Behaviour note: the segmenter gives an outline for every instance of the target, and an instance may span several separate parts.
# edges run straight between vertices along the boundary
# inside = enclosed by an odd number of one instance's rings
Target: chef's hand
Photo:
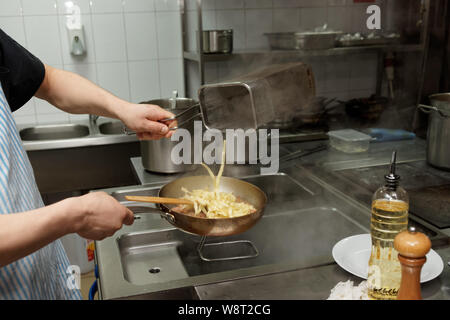
[[[163,138],[170,138],[173,133],[174,132],[168,129],[177,126],[176,120],[168,121],[163,123],[158,121],[173,117],[173,114],[156,105],[148,104],[130,104],[123,113],[120,118],[128,128],[136,132],[138,139],[143,140],[155,140]]]
[[[122,228],[123,224],[130,225],[134,222],[134,216],[132,212],[112,197],[104,192],[93,192],[80,197],[70,198],[74,201],[71,205],[78,209],[73,217],[74,223],[74,232],[79,234],[81,237],[94,240],[101,240],[112,235],[118,230]]]

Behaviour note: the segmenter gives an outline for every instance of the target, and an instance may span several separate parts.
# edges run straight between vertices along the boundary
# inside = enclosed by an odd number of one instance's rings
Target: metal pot
[[[207,30],[203,31],[203,53],[231,53],[233,49],[233,29],[227,30]]]
[[[192,168],[193,164],[174,164],[171,160],[171,151],[174,146],[179,143],[166,138],[158,140],[146,140],[140,142],[142,162],[144,168],[149,171],[163,173],[176,173],[188,171]],[[145,104],[155,104],[175,114],[176,115],[184,112],[182,118],[177,118],[178,122],[178,126],[188,130],[193,137],[194,127],[194,120],[199,119],[200,115],[197,107],[193,107],[199,104],[198,102],[192,99],[186,98],[171,98],[169,99],[160,99],[143,102]]]
[[[429,164],[441,169],[450,170],[450,93],[442,93],[428,96],[432,106],[423,105],[419,105],[419,108],[424,112],[429,114],[427,138],[427,160]]]

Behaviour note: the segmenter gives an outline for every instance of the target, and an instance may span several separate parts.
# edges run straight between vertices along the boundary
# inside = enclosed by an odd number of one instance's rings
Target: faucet
[[[96,122],[99,117],[100,116],[96,115],[89,114],[89,122],[93,124],[96,124]]]

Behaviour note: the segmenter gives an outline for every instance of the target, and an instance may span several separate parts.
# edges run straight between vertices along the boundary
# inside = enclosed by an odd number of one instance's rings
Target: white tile
[[[202,0],[202,10],[214,10],[216,7],[216,0]],[[189,11],[193,11],[197,9],[197,0],[185,0],[185,10]]]
[[[62,65],[61,48],[60,37],[58,25],[58,16],[29,16],[24,18],[25,30],[27,36],[28,48],[31,52],[45,63],[52,65]]]
[[[180,4],[178,0],[154,0],[155,6],[156,11],[179,11],[180,9]]]
[[[1,0],[0,3],[0,16],[17,16],[22,14],[22,7],[20,1],[21,0]]]
[[[125,13],[125,24],[127,44],[128,60],[133,60],[156,59],[158,55],[157,50],[157,45],[155,13],[151,12],[152,13]]]
[[[74,10],[75,5],[76,6],[80,9],[80,13],[83,14],[89,14],[90,12],[90,0],[57,0],[58,13],[62,15],[69,14],[70,14],[75,11]]]
[[[325,65],[325,59],[322,57],[316,57],[318,58],[313,58],[309,60],[307,64],[311,66],[312,71],[315,81],[316,90],[316,94],[327,91],[326,90],[326,79],[327,77]]]
[[[273,10],[273,32],[285,32],[300,31],[300,9],[296,8],[278,8]]]
[[[195,62],[191,61],[187,61],[185,67],[186,65],[186,74],[187,78],[186,85],[186,97],[188,97],[193,98],[198,100],[198,96],[197,94],[199,87],[200,82],[198,66]]]
[[[146,61],[130,62],[129,65],[130,81],[131,101],[135,103],[146,101],[153,99],[157,99],[161,97],[160,89],[159,76],[158,64],[157,60]]]
[[[216,0],[216,9],[220,10],[221,9],[235,9],[244,8],[244,0]]]
[[[167,59],[168,58],[178,58],[182,56],[181,31],[181,25],[180,16],[178,12],[159,12],[156,16],[157,37],[158,41],[158,54],[159,58]]]
[[[86,123],[89,119],[89,115],[85,114],[69,114],[69,122],[72,123]]]
[[[334,6],[336,7],[327,7],[327,18],[328,28],[338,31],[349,32],[351,31],[351,11],[346,7]]]
[[[375,90],[376,86],[377,68],[377,54],[359,54],[361,55],[356,55],[348,56],[351,62],[350,67],[349,90],[363,90],[370,89]]]
[[[206,63],[205,64],[205,82],[208,83],[217,83],[219,78],[218,68],[218,64],[215,62],[208,62]]]
[[[91,12],[94,13],[118,13],[123,11],[122,4],[122,0],[92,0],[90,1],[91,5]]]
[[[248,8],[270,8],[274,5],[273,4],[272,0],[245,0],[245,7]],[[278,0],[274,0],[275,3]]]
[[[69,115],[66,113],[58,113],[56,114],[37,114],[36,119],[37,117],[37,122],[39,125],[52,124],[60,124],[69,123]]]
[[[353,6],[347,8],[352,11],[351,12],[351,32],[355,32],[368,33],[372,31],[368,29],[366,23],[369,16],[366,12],[366,10],[367,6]]]
[[[302,0],[274,0],[273,3],[273,5],[275,8],[280,7],[300,7],[302,3]]]
[[[154,0],[123,0],[123,8],[125,12],[141,12],[154,11],[155,7]]]
[[[216,12],[216,17],[217,29],[233,29],[233,48],[238,50],[241,49],[245,49],[246,45],[246,35],[245,16],[243,10],[220,10]]]
[[[327,21],[327,8],[301,8],[300,11],[300,26],[302,30],[314,30],[315,28],[323,26]]]
[[[69,41],[68,30],[66,26],[66,15],[59,16],[60,34],[61,39],[62,55],[64,64],[81,63],[90,63],[95,62],[95,51],[93,37],[93,32],[91,22],[90,15],[81,14],[81,21],[83,28],[84,39],[85,45],[85,53],[80,56],[73,55],[70,51],[70,47],[71,45]]]
[[[246,48],[256,49],[259,48],[268,48],[268,41],[266,35],[265,37],[263,33],[272,32],[272,9],[251,9],[246,11],[246,38],[247,36]]]
[[[33,126],[37,125],[36,115],[24,116],[19,116],[13,115],[14,117],[14,119],[17,125],[26,125]]]
[[[98,84],[103,88],[107,90],[113,94],[125,100],[130,101],[130,93],[128,79],[128,70],[126,62],[117,62],[115,63],[97,63],[97,70]]]
[[[212,10],[206,10],[202,12],[202,24],[203,30],[209,30],[216,29],[216,11]]]
[[[197,27],[197,15],[195,11],[187,11],[185,14],[186,19],[186,23],[185,28],[186,28],[185,39],[185,50],[188,51],[196,51],[197,47],[196,36],[198,28]],[[215,15],[215,11],[213,11],[214,13]]]
[[[31,98],[27,103],[17,110],[13,112],[13,115],[16,116],[35,116],[36,113],[35,106],[34,98]]]
[[[92,82],[96,83],[98,82],[96,69],[96,65],[94,64],[66,64],[68,65],[64,65],[64,70],[75,73],[91,81]]]
[[[302,7],[326,7],[327,5],[327,0],[301,0],[300,5]]]
[[[93,14],[92,19],[96,60],[98,62],[126,61],[126,46],[124,24],[122,14]]]
[[[0,20],[0,28],[12,38],[17,42],[24,47],[26,47],[26,42],[24,26],[22,17],[2,17]]]
[[[159,60],[160,79],[161,93],[161,97],[164,98],[170,97],[173,91],[173,90],[177,90],[179,94],[182,98],[185,94],[183,68],[182,59],[169,59],[167,60]]]
[[[202,0],[202,10],[212,10],[216,9],[216,0]]]
[[[187,11],[192,11],[196,10],[197,1],[195,0],[185,0],[184,2],[185,8],[183,8]],[[210,1],[215,4],[215,0]]]
[[[328,6],[344,6],[352,3],[352,1],[350,0],[328,0]]]
[[[57,12],[57,8],[56,1],[54,0],[38,0],[40,1],[32,0],[22,0],[23,10],[23,14],[26,15],[47,15],[56,14]]]
[[[325,91],[328,92],[346,91],[348,88],[350,72],[350,64],[347,62],[349,61],[347,57],[337,56],[339,57],[330,57],[326,60],[325,65],[326,74]]]
[[[45,100],[37,98],[35,100],[35,104],[36,114],[58,114],[63,112],[63,111],[57,108]]]

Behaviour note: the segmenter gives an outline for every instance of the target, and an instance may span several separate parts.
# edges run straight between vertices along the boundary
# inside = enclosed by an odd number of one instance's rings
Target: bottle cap
[[[385,176],[385,179],[387,186],[394,187],[396,187],[397,186],[400,179],[400,176],[396,174],[395,175],[396,165],[396,150],[394,150],[392,154],[390,166],[390,170],[389,174]]]

